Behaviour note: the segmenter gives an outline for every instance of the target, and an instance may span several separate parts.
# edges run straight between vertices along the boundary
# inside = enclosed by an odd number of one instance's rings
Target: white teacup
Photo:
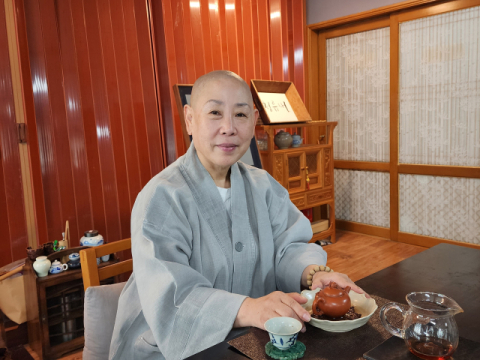
[[[286,350],[293,346],[296,342],[298,334],[302,328],[301,322],[293,318],[289,317],[276,317],[270,319],[265,322],[264,327],[268,331],[272,344],[276,347],[281,350]]]

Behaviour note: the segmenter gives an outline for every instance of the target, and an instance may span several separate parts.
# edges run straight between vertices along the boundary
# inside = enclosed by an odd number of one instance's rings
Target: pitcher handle
[[[394,303],[386,303],[381,309],[380,314],[380,318],[383,325],[392,335],[402,338],[404,338],[404,330],[402,330],[394,326],[392,326],[386,317],[387,312],[392,309],[395,309],[401,313],[404,318],[405,312],[398,304]]]

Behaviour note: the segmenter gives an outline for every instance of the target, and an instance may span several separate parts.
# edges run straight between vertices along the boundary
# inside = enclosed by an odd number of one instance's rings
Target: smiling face
[[[242,157],[249,147],[254,131],[255,124],[258,117],[258,111],[254,109],[252,97],[247,84],[241,80],[225,75],[223,76],[213,76],[209,79],[199,83],[192,93],[191,106],[185,105],[185,115],[187,130],[192,137],[200,160],[215,181],[220,177],[226,176],[230,167]]]

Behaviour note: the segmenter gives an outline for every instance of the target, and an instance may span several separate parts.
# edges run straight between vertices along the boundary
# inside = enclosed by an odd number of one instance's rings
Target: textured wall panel
[[[474,179],[400,174],[399,180],[400,196],[400,231],[405,232],[447,239],[475,244],[480,244],[480,179]]]
[[[335,189],[335,217],[338,219],[379,226],[388,228],[390,225],[390,196],[389,173],[364,171],[334,169]]]
[[[399,162],[403,163],[466,166],[480,166],[480,6],[405,22],[400,24],[399,121]]]
[[[327,40],[327,121],[339,121],[334,133],[334,149],[335,159],[344,160],[389,162],[390,110],[390,28],[382,28],[334,38]]]

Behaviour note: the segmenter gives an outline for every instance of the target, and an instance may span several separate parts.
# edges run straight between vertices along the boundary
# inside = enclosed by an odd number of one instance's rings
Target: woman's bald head
[[[223,80],[231,80],[236,82],[240,85],[250,94],[250,89],[248,85],[240,76],[233,72],[224,70],[216,70],[218,71],[213,71],[202,76],[197,79],[194,84],[192,90],[190,102],[192,107],[195,107],[197,99],[199,98],[199,95],[209,82]],[[253,104],[253,98],[252,101]]]

